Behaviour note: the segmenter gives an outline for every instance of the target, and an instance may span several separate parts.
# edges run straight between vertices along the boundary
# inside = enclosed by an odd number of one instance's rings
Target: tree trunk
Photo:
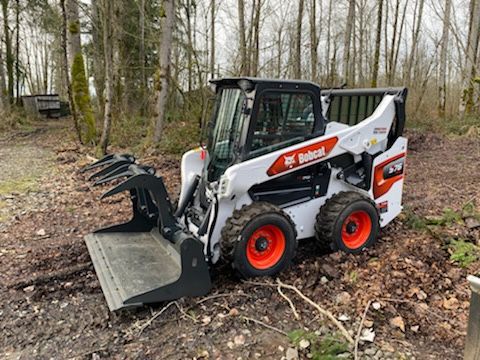
[[[333,77],[330,54],[331,50],[332,28],[331,29],[332,14],[333,0],[329,0],[329,6],[327,20],[327,34],[326,55],[325,59],[326,65],[327,85],[331,86],[334,85],[330,82]]]
[[[61,9],[62,13],[62,44],[63,60],[63,64],[66,82],[68,95],[72,117],[74,122],[74,126],[77,137],[80,143],[82,143],[82,139],[81,134],[76,108],[73,96],[72,88],[68,68],[68,63],[67,40],[67,16],[65,4],[65,0],[60,0]]]
[[[400,49],[401,42],[400,39],[402,39],[403,32],[405,21],[408,6],[409,0],[406,0],[404,5],[402,18],[401,21],[398,37],[399,41],[398,39],[396,47],[391,71],[393,75],[392,76],[392,80],[393,82],[396,72],[396,71]]]
[[[191,6],[192,8],[191,0],[186,0],[186,3],[184,4],[186,19],[186,27],[188,44],[187,47],[187,58],[188,86],[187,88],[189,92],[192,91],[193,75],[193,52],[194,50],[193,45],[191,17]]]
[[[419,0],[418,11],[416,15],[416,22],[414,27],[412,31],[412,42],[409,56],[408,58],[406,71],[407,75],[407,84],[410,84],[412,77],[412,71],[415,65],[415,60],[417,51],[422,19],[423,13],[424,4],[424,0]]]
[[[102,153],[106,154],[109,141],[112,118],[112,113],[114,94],[114,72],[113,65],[114,61],[113,56],[113,40],[114,0],[102,0],[102,15],[103,38],[105,77],[105,90],[106,94],[105,98],[103,126],[101,137],[99,145]]]
[[[164,15],[161,20],[161,30],[159,54],[159,69],[158,84],[156,84],[156,106],[155,127],[153,141],[157,144],[160,140],[162,135],[164,120],[169,88],[169,83],[171,60],[172,37],[175,20],[175,0],[164,0],[163,6],[164,8]]]
[[[304,4],[304,0],[299,0],[297,21],[296,23],[295,44],[294,69],[294,77],[297,79],[301,79],[301,56],[302,34],[302,26],[303,16]]]
[[[68,36],[68,53],[69,67],[71,70],[75,56],[79,53],[81,53],[81,39],[80,26],[79,15],[78,0],[66,0],[65,4],[66,6],[67,16],[68,24],[67,22]]]
[[[240,75],[247,75],[246,72],[248,64],[247,63],[247,48],[245,30],[245,9],[244,0],[238,0],[237,4],[238,4],[239,29],[239,36],[240,58]]]
[[[145,0],[140,0],[139,17],[140,38],[139,51],[139,60],[141,80],[141,94],[142,96],[146,93],[147,85],[146,72],[145,65],[146,65],[145,50]],[[141,109],[142,113],[144,108],[142,105]]]
[[[281,26],[277,32],[277,52],[276,57],[277,55],[276,64],[276,77],[279,78],[281,77],[282,54],[282,37],[283,29]]]
[[[445,0],[445,5],[443,21],[443,28],[441,41],[441,45],[439,73],[439,91],[438,95],[439,101],[438,110],[439,116],[444,117],[446,108],[446,95],[447,75],[446,77],[447,69],[447,61],[448,45],[450,22],[451,4],[451,0]]]
[[[349,0],[349,5],[347,18],[345,24],[346,24],[344,38],[344,48],[343,59],[344,81],[350,84],[350,47],[352,35],[352,29],[354,25],[355,19],[355,0]]]
[[[387,77],[388,81],[388,85],[392,85],[394,75],[393,70],[393,64],[396,46],[397,36],[397,31],[399,16],[400,0],[396,0],[395,10],[394,17],[394,21],[393,25],[392,30],[393,35],[392,38],[388,55]]]
[[[104,103],[105,77],[105,70],[103,48],[103,29],[101,13],[101,0],[92,0],[92,37],[93,43],[97,45],[93,47],[92,56],[92,70],[96,95],[97,119],[99,120],[104,118],[103,114],[105,105]]]
[[[473,99],[476,70],[480,32],[480,0],[472,0],[471,7],[470,6],[471,11],[469,31],[467,44],[466,59],[464,81],[464,91],[462,105],[464,114],[469,114],[473,112],[474,103]]]
[[[313,82],[317,81],[317,77],[318,55],[318,38],[316,24],[316,0],[311,0],[310,13],[310,18],[309,16],[310,24],[310,56],[311,74],[311,78]]]
[[[6,89],[5,73],[4,68],[4,64],[3,57],[2,48],[0,45],[0,114],[4,113],[9,107],[8,99]]]
[[[12,45],[11,34],[8,19],[8,12],[9,0],[1,0],[2,8],[3,20],[4,30],[6,57],[5,62],[6,60],[7,80],[7,94],[9,103],[13,105],[14,99],[14,59],[12,49]]]
[[[211,5],[210,3],[211,9],[211,37],[210,44],[211,48],[210,51],[210,76],[211,78],[215,78],[215,0],[211,0]]]
[[[259,50],[260,42],[259,44],[260,24],[260,16],[262,3],[261,0],[257,0],[255,6],[255,13],[252,26],[253,32],[253,44],[252,59],[251,64],[250,75],[255,77],[258,76],[259,56],[260,48]]]
[[[382,26],[383,4],[383,0],[378,0],[377,19],[376,37],[375,44],[375,50],[372,69],[372,76],[371,87],[377,87],[378,74],[379,68],[380,49],[381,43]]]
[[[21,101],[20,94],[20,58],[19,54],[20,46],[20,7],[19,0],[16,0],[16,41],[15,40],[16,45],[15,52],[16,52],[15,59],[15,69],[16,91],[16,104],[20,106],[20,99]]]

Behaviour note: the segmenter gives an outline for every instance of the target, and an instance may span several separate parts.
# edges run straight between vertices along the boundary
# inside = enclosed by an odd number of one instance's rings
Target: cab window
[[[273,92],[265,92],[260,96],[258,110],[251,144],[249,158],[254,157],[268,153],[303,141],[313,132],[314,126],[313,98],[310,93],[289,92]]]

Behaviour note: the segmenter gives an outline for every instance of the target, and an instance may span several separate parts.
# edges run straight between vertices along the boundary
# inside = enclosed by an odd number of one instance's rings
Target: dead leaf
[[[472,229],[480,227],[480,220],[477,219],[473,217],[467,217],[466,219],[465,217],[465,222],[466,226],[470,229]]]
[[[232,316],[236,316],[240,313],[239,312],[236,308],[232,308],[231,310],[230,308],[229,315]]]
[[[211,321],[211,317],[209,316],[205,316],[202,318],[202,322],[204,325],[208,325]]]
[[[381,304],[379,302],[376,302],[372,303],[372,306],[374,310],[379,310],[381,308]]]
[[[367,342],[373,342],[375,338],[375,333],[372,329],[366,328],[364,329],[363,329],[360,337],[359,340]]]
[[[365,320],[363,325],[367,328],[369,328],[373,327],[374,323],[372,320]]]
[[[35,285],[33,285],[23,288],[23,291],[26,292],[33,292],[35,287],[33,286]]]
[[[459,302],[457,298],[453,297],[446,299],[443,301],[443,306],[445,309],[452,310],[457,309],[459,306]]]
[[[395,327],[400,328],[401,331],[404,332],[405,332],[405,324],[403,318],[400,316],[396,316],[398,317],[395,317],[390,320],[390,324]]]

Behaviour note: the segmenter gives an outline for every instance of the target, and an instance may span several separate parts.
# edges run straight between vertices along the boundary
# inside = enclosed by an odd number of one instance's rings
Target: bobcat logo
[[[294,168],[292,167],[296,164],[295,155],[294,153],[293,155],[289,156],[284,155],[284,165],[289,169]]]

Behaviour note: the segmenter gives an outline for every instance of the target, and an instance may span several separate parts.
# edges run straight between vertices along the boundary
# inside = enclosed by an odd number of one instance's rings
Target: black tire
[[[379,215],[374,202],[359,193],[353,192],[340,192],[329,199],[321,208],[316,218],[315,231],[317,240],[322,247],[328,246],[333,250],[341,250],[347,253],[359,253],[364,249],[373,245],[376,241],[379,231]]]
[[[239,210],[235,210],[222,230],[222,238],[220,243],[222,258],[231,264],[241,277],[246,278],[260,276],[273,276],[288,267],[295,254],[297,246],[297,237],[295,226],[288,216],[279,208],[271,204],[263,202],[255,202],[249,205],[244,206]],[[283,234],[284,242],[284,246],[282,251],[279,250],[275,252],[279,259],[270,263],[266,261],[260,267],[253,257],[252,250],[248,250],[248,245],[252,245],[254,233],[261,228],[264,229],[275,229],[275,233],[282,237],[277,229]],[[259,257],[265,251],[269,251],[268,247],[272,245],[270,236],[264,237],[262,236],[255,239],[255,251],[258,251]],[[261,245],[263,240],[268,242],[266,250],[257,249],[256,244],[260,241]],[[281,240],[274,240],[274,244]]]

